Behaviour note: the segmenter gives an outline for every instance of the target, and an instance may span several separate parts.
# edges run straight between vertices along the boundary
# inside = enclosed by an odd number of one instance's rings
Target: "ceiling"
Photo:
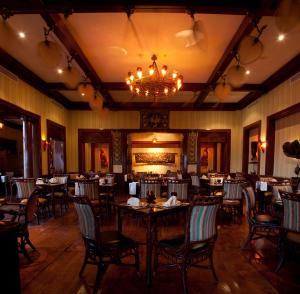
[[[298,72],[300,67],[300,22],[285,34],[285,39],[281,43],[277,39],[279,32],[275,24],[274,14],[279,4],[277,0],[253,1],[153,1],[131,1],[129,6],[125,1],[98,1],[87,0],[83,1],[42,1],[38,0],[16,1],[0,1],[0,9],[6,20],[1,22],[0,33],[0,64],[12,73],[54,99],[68,109],[89,109],[88,103],[84,101],[76,89],[70,89],[64,83],[64,76],[57,73],[58,67],[65,67],[67,63],[67,56],[73,56],[72,65],[79,71],[81,76],[87,78],[97,90],[99,96],[103,98],[105,107],[114,110],[138,110],[151,108],[177,110],[234,110],[243,108],[268,91]],[[152,54],[156,54],[158,67],[166,64],[170,70],[176,69],[183,77],[183,89],[175,95],[167,98],[148,99],[132,96],[125,83],[128,71],[134,71],[138,65],[146,70],[151,63]],[[260,38],[264,46],[263,55],[258,60],[244,67],[251,72],[246,77],[245,84],[239,88],[234,88],[227,98],[221,101],[215,94],[213,90],[222,75],[226,73],[229,67],[236,64],[235,57],[239,43],[248,34],[256,35],[257,31],[253,25],[253,19],[258,19],[258,28],[267,25]],[[49,40],[56,42],[62,51],[60,65],[49,64],[39,57],[36,45],[44,39],[44,26],[53,28],[49,35]],[[201,25],[201,40],[193,45],[188,38],[178,36],[178,33],[192,29],[193,23],[192,15]],[[27,37],[23,39],[17,38],[17,33],[23,31]],[[11,31],[7,32],[7,23]]]

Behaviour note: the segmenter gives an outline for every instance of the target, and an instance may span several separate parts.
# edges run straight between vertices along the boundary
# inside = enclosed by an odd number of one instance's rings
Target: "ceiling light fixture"
[[[60,68],[58,68],[57,71],[58,74],[63,74],[63,70]]]
[[[245,74],[248,75],[252,72],[250,70],[246,70]]]
[[[281,42],[282,41],[285,39],[285,35],[283,34],[279,34],[277,38],[277,41]]]
[[[18,35],[21,39],[25,39],[26,38],[26,34],[23,32],[21,30],[18,34]]]
[[[183,76],[174,71],[171,76],[167,76],[167,72],[168,68],[165,64],[159,72],[159,70],[156,63],[157,57],[155,54],[151,58],[153,62],[149,67],[149,74],[144,76],[141,67],[137,67],[136,77],[132,72],[128,72],[128,77],[126,78],[126,82],[133,96],[153,97],[155,98],[169,96],[173,95],[182,88],[183,80]]]

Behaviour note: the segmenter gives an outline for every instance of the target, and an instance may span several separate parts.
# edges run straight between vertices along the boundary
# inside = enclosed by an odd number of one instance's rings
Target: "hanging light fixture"
[[[138,67],[135,75],[131,72],[128,73],[128,77],[126,78],[126,82],[133,96],[141,96],[147,98],[154,97],[154,98],[170,96],[173,95],[182,88],[183,82],[183,77],[174,70],[171,76],[167,76],[167,72],[168,68],[165,64],[159,72],[159,70],[156,63],[157,57],[155,54],[151,58],[153,62],[149,67],[149,74],[144,76],[141,67]]]
[[[226,99],[229,95],[231,91],[231,87],[227,82],[226,84],[226,79],[224,75],[222,77],[223,81],[217,84],[214,91],[216,96],[222,101],[222,100]]]
[[[63,77],[65,85],[69,88],[72,89],[76,88],[80,80],[81,76],[80,72],[72,65],[73,56],[69,57],[68,55],[67,57],[67,61],[68,65],[67,66],[63,71]]]
[[[50,67],[54,67],[58,66],[61,62],[63,58],[63,55],[60,46],[55,42],[47,40],[50,33],[53,29],[52,28],[46,29],[48,28],[44,28],[44,38],[46,39],[38,43],[37,48],[37,54],[39,57],[43,62],[43,64],[45,64]]]
[[[94,96],[95,90],[93,86],[90,83],[86,82],[81,82],[78,87],[78,91],[81,96],[83,99],[84,100],[89,102]]]
[[[95,92],[94,98],[90,99],[89,104],[90,108],[94,111],[102,111],[103,107],[103,102],[102,98],[98,97]]]
[[[242,66],[240,64],[238,55],[236,55],[237,63],[236,65],[230,67],[228,70],[226,75],[228,83],[233,87],[235,88],[239,88],[240,87],[244,84],[246,76],[246,69]]]
[[[254,25],[258,33],[258,35],[256,36],[248,35],[243,38],[240,43],[238,48],[239,60],[241,64],[246,65],[251,63],[255,61],[261,57],[263,53],[264,49],[263,43],[260,41],[260,37],[263,32],[266,28],[267,26],[265,25],[260,28],[259,28],[257,23],[254,19],[253,21]]]

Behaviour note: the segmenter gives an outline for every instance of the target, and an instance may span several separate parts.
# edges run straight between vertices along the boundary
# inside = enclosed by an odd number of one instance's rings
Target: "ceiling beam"
[[[26,67],[23,65],[13,57],[7,53],[4,49],[0,48],[0,64],[5,68],[10,71],[21,79],[27,83],[47,96],[53,99],[68,109],[71,107],[71,102],[64,96],[59,92],[48,89],[47,83]]]
[[[15,14],[41,14],[45,12],[52,13],[65,13],[63,14],[78,13],[115,12],[124,12],[129,9],[135,12],[149,12],[180,13],[185,13],[191,9],[196,13],[220,14],[243,15],[250,11],[256,14],[254,15],[273,15],[274,11],[274,7],[278,1],[270,0],[246,0],[240,1],[232,0],[222,1],[218,0],[196,1],[183,1],[179,0],[167,1],[158,0],[150,1],[145,0],[143,1],[115,1],[96,1],[92,0],[78,1],[63,0],[57,1],[40,1],[42,5],[36,1],[12,0],[8,0],[6,1],[0,1],[0,5],[9,9]]]
[[[262,92],[250,93],[243,98],[243,99],[238,102],[238,109],[242,109],[247,106],[251,103],[253,102],[264,94],[270,91],[294,75],[300,72],[300,53],[297,55],[284,65],[278,70],[265,80],[261,85]]]
[[[251,19],[247,16],[245,16],[240,25],[238,29],[231,40],[225,51],[210,76],[207,82],[208,86],[199,94],[195,102],[195,106],[197,106],[203,102],[207,96],[224,72],[234,57],[238,45],[244,36],[250,34],[253,29],[253,24],[251,23]]]
[[[107,90],[112,91],[129,91],[128,87],[125,82],[104,82],[103,85]],[[192,92],[200,91],[207,88],[208,84],[206,83],[183,83],[183,86],[181,91],[194,91]],[[49,90],[63,91],[74,91],[78,90],[76,88],[72,89],[68,88],[64,83],[47,83],[47,86]],[[244,92],[253,91],[261,91],[261,85],[259,84],[244,84],[242,87],[233,89],[233,91],[242,91],[240,92],[246,91]]]
[[[113,107],[114,101],[108,90],[104,86],[102,81],[89,61],[72,35],[69,31],[65,23],[65,20],[58,15],[54,14],[42,13],[41,15],[42,17],[49,27],[54,27],[54,33],[73,57],[80,67],[91,81],[91,83],[95,86],[102,96],[105,102],[105,105],[109,108]]]

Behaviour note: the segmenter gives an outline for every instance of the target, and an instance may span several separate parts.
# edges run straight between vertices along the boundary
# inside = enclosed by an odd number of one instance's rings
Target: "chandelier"
[[[154,98],[174,95],[178,91],[182,88],[183,76],[178,74],[175,70],[170,77],[167,74],[168,67],[165,64],[159,72],[159,70],[156,63],[157,57],[155,54],[151,58],[153,62],[149,67],[149,74],[144,76],[141,67],[137,67],[136,77],[132,72],[128,72],[128,77],[126,78],[126,82],[133,96],[154,97]]]

